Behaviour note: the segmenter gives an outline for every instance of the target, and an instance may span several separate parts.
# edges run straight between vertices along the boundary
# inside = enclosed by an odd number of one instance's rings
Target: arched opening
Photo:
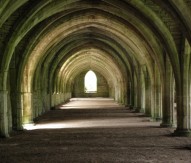
[[[91,70],[89,70],[86,74],[84,80],[84,86],[85,90],[84,88],[85,93],[96,93],[97,91],[97,78],[95,73]]]

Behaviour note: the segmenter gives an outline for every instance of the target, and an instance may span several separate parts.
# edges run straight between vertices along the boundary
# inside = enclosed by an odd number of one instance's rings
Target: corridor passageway
[[[0,0],[0,162],[36,162],[73,162],[98,162],[165,162],[190,162],[191,158],[190,146],[191,128],[191,0]]]
[[[150,124],[150,118],[148,117],[143,117],[145,116],[141,113],[132,113],[125,108],[124,106],[117,103],[112,99],[110,98],[72,98],[68,103],[61,105],[60,105],[56,107],[56,111],[50,112],[41,117],[39,122],[37,118],[37,121],[35,125],[36,126],[27,126],[26,128],[30,130],[39,129],[46,129],[53,128],[51,129],[60,128],[93,128],[97,127],[100,128],[115,127],[117,128],[129,126],[150,126],[150,125],[154,126],[158,126],[161,124],[158,122]]]
[[[191,142],[190,138],[182,138],[169,136],[173,131],[173,129],[159,127],[160,122],[151,122],[149,117],[144,116],[142,113],[135,113],[127,108],[119,106],[111,100],[87,99],[83,101],[80,99],[73,99],[72,101],[46,113],[37,120],[35,126],[37,127],[23,132],[16,132],[10,139],[0,140],[0,158],[4,160],[4,162],[23,162],[40,163],[44,162],[48,163],[57,162],[69,163],[74,162],[90,162],[94,163],[109,162],[138,162],[142,163],[147,162],[189,162],[191,158],[191,153],[190,146]],[[97,103],[97,106],[93,105],[89,105]]]

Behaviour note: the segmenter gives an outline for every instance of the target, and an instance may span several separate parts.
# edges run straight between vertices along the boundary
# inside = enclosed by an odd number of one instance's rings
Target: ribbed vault
[[[0,49],[2,52],[0,55],[0,89],[2,92],[2,124],[1,129],[2,135],[8,135],[8,128],[14,128],[21,129],[23,124],[32,123],[34,119],[56,105],[66,101],[72,97],[72,91],[76,78],[83,72],[90,70],[97,72],[103,76],[107,82],[110,90],[109,96],[114,98],[118,102],[136,110],[144,112],[154,119],[163,119],[162,126],[171,126],[175,123],[179,132],[191,128],[189,116],[190,82],[190,75],[191,69],[190,63],[191,21],[190,6],[186,2],[179,0],[176,2],[172,0],[156,2],[152,0],[68,0],[42,0],[38,2],[34,0],[29,1],[25,0],[17,0],[13,2],[8,0],[0,0],[0,30],[1,38]],[[177,117],[173,118],[175,110],[177,113]],[[7,111],[10,115],[7,119]],[[15,100],[18,105],[14,106]],[[189,97],[185,99],[185,95]],[[177,106],[177,111],[174,102]]]
[[[36,64],[40,61],[43,56],[42,54],[46,55],[46,53],[47,49],[52,47],[53,46],[58,42],[59,42],[64,38],[73,33],[77,30],[92,27],[99,28],[103,28],[106,34],[109,31],[108,36],[110,33],[115,35],[126,43],[126,47],[129,47],[130,54],[134,56],[139,62],[142,65],[147,64],[144,62],[147,62],[150,71],[149,71],[152,75],[152,61],[148,51],[147,50],[144,45],[144,42],[141,42],[140,39],[136,38],[136,36],[132,35],[135,37],[129,37],[131,31],[127,31],[128,35],[128,36],[125,37],[125,31],[123,35],[121,33],[122,30],[126,29],[119,26],[117,26],[118,29],[107,28],[107,26],[103,25],[103,27],[100,25],[94,24],[94,22],[90,22],[90,20],[89,19],[85,20],[82,18],[82,23],[79,19],[74,21],[74,25],[71,23],[73,22],[69,23],[64,24],[64,23],[60,26],[46,35],[43,39],[41,37],[41,41],[36,45],[34,49],[31,50],[31,54],[29,54],[27,58],[29,63],[24,64],[27,65],[27,70],[24,71],[30,71],[29,77],[32,78],[36,66],[34,65]],[[113,25],[115,23],[113,22],[111,23],[106,21],[108,20],[106,19],[103,24],[105,24],[109,23],[108,27]],[[88,20],[89,20],[89,21],[88,25],[84,24],[83,21],[87,21]],[[27,81],[31,83],[31,78]],[[104,20],[105,19],[101,19],[99,23]],[[25,87],[28,83],[24,83]],[[97,22],[100,19],[96,19]],[[78,24],[78,20],[81,22]],[[30,50],[26,52],[30,53]],[[70,24],[69,25],[69,26],[66,25]],[[75,27],[77,26],[78,28]],[[131,39],[133,38],[134,40]],[[143,48],[138,48],[141,47]]]

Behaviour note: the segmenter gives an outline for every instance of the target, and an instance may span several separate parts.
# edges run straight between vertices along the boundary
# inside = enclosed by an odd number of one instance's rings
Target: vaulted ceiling
[[[8,121],[17,128],[22,128],[22,124],[31,123],[34,118],[42,114],[46,109],[56,105],[70,98],[73,90],[74,80],[82,73],[91,70],[97,72],[103,76],[107,82],[113,98],[120,103],[125,104],[133,105],[137,107],[149,108],[148,113],[152,116],[162,116],[161,111],[165,115],[163,119],[163,123],[170,122],[170,104],[169,100],[174,98],[173,94],[177,94],[178,116],[178,129],[189,128],[185,120],[189,120],[188,110],[189,106],[188,98],[191,78],[189,75],[191,71],[190,49],[191,41],[191,0],[39,0],[0,0],[0,104],[1,110],[0,129],[1,135],[8,135]],[[173,87],[174,80],[176,85],[174,93]]]
[[[1,15],[0,28],[1,71],[6,72],[9,68],[16,67],[18,82],[24,83],[23,91],[31,91],[34,78],[39,66],[44,70],[49,77],[52,83],[57,83],[53,81],[53,77],[60,81],[64,77],[66,81],[78,74],[85,69],[91,67],[108,78],[117,78],[121,80],[132,80],[132,73],[137,73],[138,66],[146,66],[151,78],[154,70],[155,63],[162,77],[165,69],[163,60],[164,52],[168,53],[174,72],[176,72],[175,78],[179,80],[180,71],[179,67],[179,53],[181,49],[182,38],[185,37],[190,41],[191,35],[191,21],[190,11],[191,5],[190,1],[174,0],[162,1],[146,0],[72,0],[44,0],[40,1],[32,0],[29,1],[25,0],[14,1],[8,0],[0,0],[0,17]],[[0,87],[6,87],[4,82]],[[5,76],[2,82],[6,81],[6,74]],[[24,74],[28,75],[27,80]],[[56,88],[57,92],[61,88]]]

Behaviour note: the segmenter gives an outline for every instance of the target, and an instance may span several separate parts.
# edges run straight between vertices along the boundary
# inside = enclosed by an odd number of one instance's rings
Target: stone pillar
[[[38,89],[38,116],[42,115],[42,114],[44,111],[44,105],[43,107],[44,99],[43,94],[40,89],[39,91]],[[35,108],[34,107],[34,109],[35,109]]]
[[[129,80],[127,83],[127,93],[126,91],[127,97],[127,102],[126,106],[130,108],[131,104],[131,91],[130,86],[131,84]]]
[[[141,83],[142,83],[141,78],[141,70],[140,66],[138,70],[137,81],[137,85],[136,89],[137,95],[137,102],[136,111],[139,112],[141,111],[141,98],[142,94]]]
[[[120,103],[119,96],[119,87],[116,83],[115,90],[115,102],[116,100],[119,104]],[[67,93],[68,95],[68,92]]]
[[[17,93],[16,100],[17,98],[16,108],[16,112],[15,110],[16,116],[15,114],[16,118],[15,116],[16,120],[16,127],[15,125],[16,128],[14,129],[19,130],[23,130],[22,122],[23,124],[22,115],[22,102],[21,97],[22,99],[21,93]]]
[[[145,95],[146,97],[145,86],[145,72],[146,66],[144,66],[142,67],[141,76],[141,91],[142,89],[141,94],[141,108],[140,112],[145,113],[145,109],[146,99]]]
[[[38,106],[39,108],[38,102],[39,96],[38,98],[38,93],[39,92],[35,91],[33,93],[33,100],[32,98],[33,102],[33,106],[34,108],[33,113],[33,117],[37,117],[38,115]]]
[[[174,92],[173,83],[172,69],[170,61],[166,53],[165,55],[165,73],[163,87],[162,104],[163,115],[162,120],[161,127],[172,127],[173,125],[173,107],[174,103],[173,92]]]
[[[8,91],[0,91],[0,135],[4,137],[9,137],[8,126],[8,108],[7,103],[8,97],[7,99],[8,93]]]
[[[46,94],[44,92],[42,95],[41,107],[42,109],[40,111],[40,115],[41,115],[46,112],[47,104],[48,103]]]
[[[129,86],[130,94],[129,92],[130,96],[130,100],[129,105],[130,109],[133,109],[134,103],[134,91],[133,87],[134,89],[134,84],[132,80],[130,83],[129,81]]]
[[[128,86],[126,81],[125,83],[125,79],[122,83],[123,83],[123,87],[126,89],[122,89],[123,93],[122,91],[123,104],[126,106],[128,106],[128,101],[129,103],[128,96],[128,91],[127,93]]]
[[[181,76],[182,84],[182,88],[178,91],[177,92],[177,128],[175,132],[176,135],[183,136],[191,136],[191,128],[190,124],[191,119],[190,102],[190,93],[191,95],[189,83],[190,75],[191,75],[189,70],[191,62],[191,49],[189,44],[187,40],[186,39],[184,45],[185,45],[181,56],[182,56],[181,70],[182,74]]]
[[[8,131],[11,132],[13,128],[13,124],[12,113],[12,109],[11,105],[10,94],[8,94],[7,98],[8,98],[7,102],[8,114]]]
[[[127,100],[126,91],[127,90],[126,87],[125,82],[123,81],[121,81],[121,103],[124,105],[128,104],[127,103],[126,98]]]
[[[155,119],[155,111],[154,113],[155,109],[155,100],[156,92],[155,94],[156,89],[155,88],[155,84],[151,82],[151,89],[150,102],[150,114],[151,118]]]
[[[146,71],[145,78],[145,113],[147,116],[151,116],[151,84],[149,76],[148,71]]]
[[[51,108],[54,108],[55,106],[55,93],[52,93],[51,96]]]
[[[51,107],[50,105],[50,101],[51,97],[50,99],[50,94],[46,94],[46,99],[45,108],[45,112],[49,111]],[[62,100],[64,103],[64,97],[62,93]]]
[[[172,100],[171,104],[173,113],[172,122],[173,120],[173,127],[177,127],[177,101],[175,97],[176,97],[175,84],[175,80],[173,74],[172,75],[172,81],[171,90],[172,90],[171,94]]]
[[[133,76],[134,79],[133,84],[134,82],[133,87],[133,104],[132,102],[133,106],[133,107],[136,111],[137,105],[137,94],[138,96],[137,87],[137,80],[135,72],[134,73],[134,78]]]
[[[32,124],[33,122],[33,106],[32,97],[32,93],[28,92],[25,92],[21,94],[22,98],[22,108],[23,116],[22,120],[23,118],[23,122],[24,126],[26,124]]]
[[[155,96],[154,103],[155,103],[154,106],[154,119],[157,121],[161,120],[162,117],[161,112],[161,84],[159,71],[157,66],[155,63],[155,76],[154,83],[155,81],[154,88],[154,92],[155,94],[154,98]]]

